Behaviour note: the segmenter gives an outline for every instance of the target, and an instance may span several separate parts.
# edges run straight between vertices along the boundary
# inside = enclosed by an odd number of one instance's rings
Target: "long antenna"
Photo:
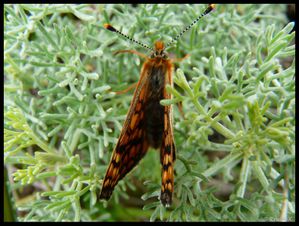
[[[133,42],[134,42],[139,45],[150,50],[154,51],[154,49],[148,46],[147,45],[140,42],[124,34],[118,30],[113,27],[112,25],[108,24],[104,24],[104,27],[109,30],[113,32],[115,32],[119,34]]]
[[[215,4],[209,4],[209,5],[203,13],[192,22],[189,26],[185,27],[185,29],[181,31],[178,35],[169,42],[166,44],[165,48],[169,47],[172,44],[177,40],[187,31],[203,17],[208,14],[215,8]]]

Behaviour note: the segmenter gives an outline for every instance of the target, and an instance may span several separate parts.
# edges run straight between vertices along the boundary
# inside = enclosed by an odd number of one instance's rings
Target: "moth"
[[[215,8],[214,4],[210,4],[203,13],[173,39],[165,45],[162,41],[156,41],[153,48],[131,38],[119,31],[109,24],[103,26],[110,31],[116,33],[153,52],[148,56],[133,50],[120,50],[115,53],[128,53],[135,54],[145,59],[141,70],[140,77],[138,82],[120,135],[113,153],[103,181],[101,192],[98,198],[108,200],[118,182],[128,173],[133,169],[144,156],[149,148],[160,149],[160,160],[162,168],[162,181],[160,198],[161,202],[164,206],[170,206],[172,202],[172,194],[174,190],[174,163],[176,158],[176,154],[173,132],[172,106],[162,106],[159,100],[172,98],[171,94],[167,93],[165,88],[167,84],[173,87],[173,82],[172,75],[175,61],[180,61],[180,59],[170,59],[165,49],[178,39],[196,23]]]

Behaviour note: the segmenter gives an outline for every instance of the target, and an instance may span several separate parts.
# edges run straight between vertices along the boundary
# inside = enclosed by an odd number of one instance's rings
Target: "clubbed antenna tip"
[[[188,26],[183,30],[174,38],[169,42],[166,45],[166,47],[168,47],[176,41],[186,32],[195,24],[202,18],[206,15],[210,13],[214,8],[215,10],[215,4],[209,4],[209,5],[202,14],[198,17]]]
[[[104,23],[104,27],[109,30],[113,32],[116,32],[116,29],[112,26],[111,25],[106,23],[105,25]]]

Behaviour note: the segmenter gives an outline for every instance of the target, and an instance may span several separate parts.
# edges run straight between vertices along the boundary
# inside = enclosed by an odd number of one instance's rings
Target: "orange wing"
[[[143,67],[141,75],[134,93],[133,99],[123,127],[119,138],[116,146],[113,152],[103,183],[101,193],[99,198],[108,200],[112,193],[119,180],[120,180],[129,172],[133,169],[142,158],[145,154],[148,149],[149,145],[145,136],[146,136],[144,128],[144,119],[145,115],[143,109],[144,109],[143,105],[145,104],[147,96],[146,92],[148,84],[146,62]]]
[[[175,154],[175,147],[173,134],[172,121],[172,107],[171,105],[165,106],[164,111],[164,128],[161,148],[160,153],[160,158],[162,166],[162,182],[160,199],[163,205],[170,206],[172,202],[172,195],[174,188],[174,162],[176,157]],[[172,77],[172,71],[170,64],[168,69],[167,76],[165,82],[173,86]],[[170,99],[171,95],[167,93],[164,87],[164,99]]]

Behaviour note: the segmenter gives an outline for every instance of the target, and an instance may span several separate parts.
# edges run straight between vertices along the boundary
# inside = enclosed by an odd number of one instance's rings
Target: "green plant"
[[[113,56],[114,50],[140,48],[101,28],[102,23],[110,22],[125,33],[145,43],[152,43],[158,39],[168,41],[202,12],[204,5],[122,5],[4,5],[4,61],[5,83],[4,158],[9,174],[15,180],[11,187],[14,192],[18,210],[26,213],[23,217],[17,216],[20,221],[96,221],[137,220],[238,221],[294,221],[295,211],[295,117],[295,45],[291,43],[295,35],[293,22],[286,25],[285,5],[219,5],[214,12],[195,26],[169,51],[181,57],[188,53],[190,57],[179,65],[174,75],[175,88],[167,87],[167,91],[173,94],[173,100],[162,100],[161,105],[183,102],[184,119],[174,106],[174,131],[177,150],[174,202],[171,208],[165,209],[158,200],[160,185],[160,165],[158,152],[150,151],[135,170],[118,184],[109,203],[99,202],[97,197],[110,155],[114,147],[132,97],[131,93],[116,95],[113,91],[122,90],[138,80],[141,63],[137,56],[125,55]],[[19,191],[28,187],[33,189],[29,196]],[[145,201],[140,204],[140,197]]]

